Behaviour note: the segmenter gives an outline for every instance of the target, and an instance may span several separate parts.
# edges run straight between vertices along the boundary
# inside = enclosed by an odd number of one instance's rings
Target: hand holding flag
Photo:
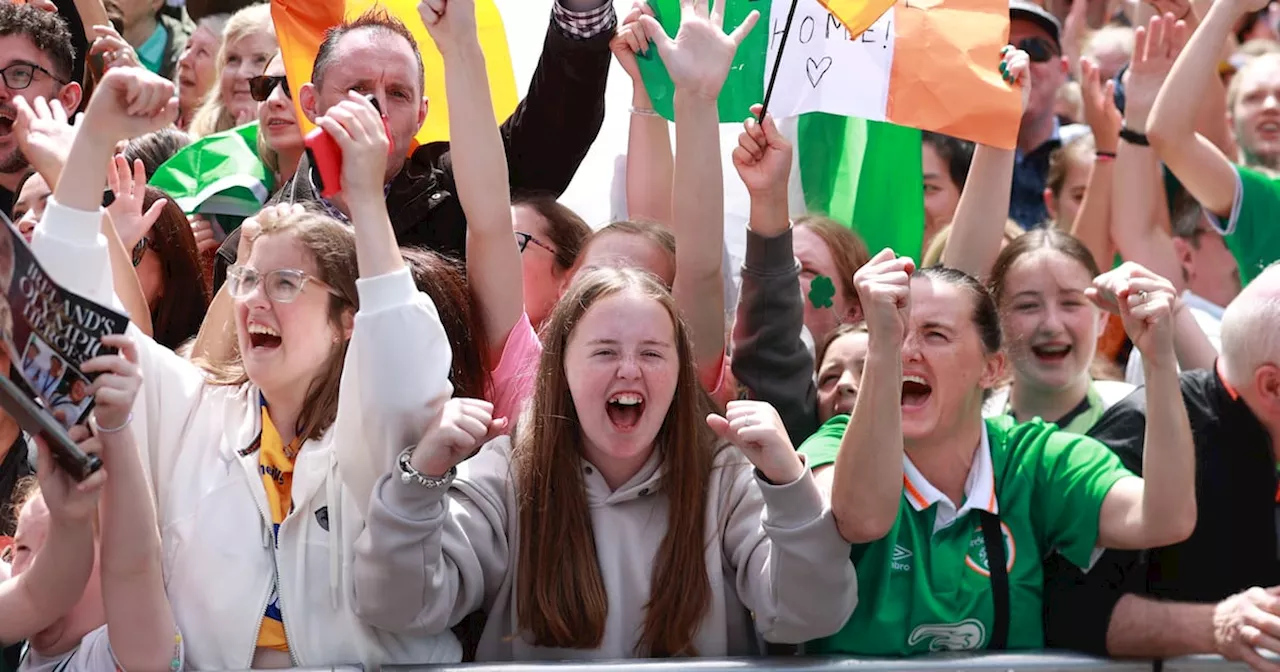
[[[792,159],[792,146],[779,131],[771,114],[766,114],[761,122],[757,122],[755,116],[760,113],[762,105],[755,105],[751,111],[753,116],[746,119],[743,132],[739,137],[739,146],[732,151],[733,163],[745,185],[754,198],[759,194],[773,191],[785,198]]]
[[[681,0],[682,10],[680,28],[674,40],[667,35],[654,16],[642,15],[639,20],[653,40],[677,90],[685,92],[703,100],[716,101],[724,84],[738,47],[752,30],[760,15],[754,9],[730,35],[723,33],[725,2],[718,2],[709,10],[709,0]]]

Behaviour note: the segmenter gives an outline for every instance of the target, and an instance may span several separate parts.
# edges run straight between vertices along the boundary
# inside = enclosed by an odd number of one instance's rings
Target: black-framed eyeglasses
[[[1052,42],[1044,38],[1036,37],[1022,39],[1016,46],[1027,53],[1030,61],[1036,63],[1044,63],[1049,61],[1058,55],[1058,50]]]
[[[135,268],[139,266],[145,256],[145,252],[149,249],[158,251],[158,244],[149,236],[144,236],[134,247],[132,251],[132,263]]]
[[[40,72],[64,86],[67,82],[46,69],[33,63],[21,62],[16,62],[0,70],[0,75],[6,87],[12,90],[23,90],[29,87],[35,79],[35,72]]]
[[[291,93],[286,76],[280,76],[260,75],[249,79],[248,81],[251,97],[258,102],[265,102],[277,86],[283,87],[283,92],[287,99],[292,100]]]
[[[518,244],[519,251],[522,253],[526,250],[527,246],[531,243],[555,255],[556,251],[546,244],[540,241],[529,233],[516,231],[515,234]]]
[[[248,297],[262,284],[266,294],[271,300],[282,303],[289,303],[295,300],[309,281],[338,298],[343,298],[337,291],[327,284],[299,269],[277,269],[264,274],[251,267],[236,265],[228,268],[227,287],[231,296],[238,299]]]

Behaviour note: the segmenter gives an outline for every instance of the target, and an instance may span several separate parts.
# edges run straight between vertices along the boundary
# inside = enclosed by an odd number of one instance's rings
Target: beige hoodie
[[[383,477],[376,487],[364,532],[357,543],[354,573],[357,612],[372,625],[397,632],[441,633],[478,609],[489,614],[476,656],[479,661],[633,658],[642,631],[655,554],[667,529],[668,501],[661,490],[661,460],[657,451],[631,481],[612,492],[594,466],[582,461],[600,571],[610,601],[604,639],[596,650],[564,650],[535,647],[516,634],[515,557],[518,529],[508,437],[501,436],[459,467],[458,477],[447,493],[401,482],[398,472]],[[716,457],[706,512],[708,542],[705,557],[712,590],[707,613],[694,641],[703,656],[750,655],[759,652],[756,628],[767,641],[795,643],[830,635],[844,625],[857,603],[857,587],[848,544],[840,537],[830,510],[808,470],[794,483],[776,486],[764,482],[736,449],[726,448]]]

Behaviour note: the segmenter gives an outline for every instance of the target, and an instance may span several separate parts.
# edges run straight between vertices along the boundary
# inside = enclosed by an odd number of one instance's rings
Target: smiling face
[[[278,50],[277,37],[269,30],[257,30],[232,39],[225,45],[219,89],[222,102],[233,118],[245,111],[257,113],[258,104],[251,96],[248,83],[250,78],[263,74],[266,66]]]
[[[639,469],[652,453],[655,439],[669,415],[679,378],[680,364],[673,318],[662,303],[634,289],[625,289],[598,300],[585,312],[568,338],[564,356],[564,369],[583,438],[585,457],[603,471],[628,472]]]
[[[1263,159],[1273,159],[1280,156],[1280,56],[1266,55],[1245,66],[1236,76],[1238,81],[1233,83],[1237,88],[1235,103],[1231,111],[1238,142],[1246,154]]]
[[[1023,256],[1013,263],[1006,275],[1000,305],[1002,323],[1007,339],[1007,351],[1014,367],[1015,385],[1024,386],[1043,392],[1063,390],[1078,382],[1083,375],[1087,378],[1105,316],[1085,297],[1084,290],[1093,282],[1090,272],[1074,259],[1056,250],[1042,249]]]
[[[965,423],[980,419],[984,390],[995,384],[1000,371],[999,354],[986,352],[975,321],[975,300],[972,292],[949,282],[918,276],[911,280],[911,307],[906,337],[903,345],[902,430],[906,441],[927,441],[957,435]]]
[[[198,106],[213,85],[216,74],[216,59],[221,39],[206,22],[202,22],[191,36],[178,61],[177,78],[180,108],[186,113],[190,113]]]
[[[868,351],[868,334],[864,331],[855,331],[839,336],[827,346],[817,376],[817,392],[819,419],[823,423],[836,415],[852,413],[859,389]]]
[[[315,278],[318,273],[314,257],[290,232],[262,236],[255,240],[249,259],[242,263],[260,273],[261,280],[252,292],[235,300],[237,337],[246,372],[250,380],[270,395],[272,390],[307,389],[325,367],[340,335],[329,317],[330,293],[317,281],[308,281],[293,301],[286,303],[273,300],[266,293],[266,274],[276,269],[298,269]]]
[[[283,84],[273,90],[266,101],[261,104],[258,111],[258,118],[267,146],[278,153],[292,155],[303,151],[303,137],[297,122],[293,104],[286,94]],[[270,76],[285,76],[285,68],[281,57],[278,53],[271,61],[263,74]]]

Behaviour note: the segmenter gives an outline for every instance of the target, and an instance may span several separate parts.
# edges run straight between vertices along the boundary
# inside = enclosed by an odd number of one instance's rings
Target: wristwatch
[[[446,487],[452,483],[457,473],[456,466],[452,467],[444,476],[436,477],[424,475],[411,465],[410,457],[417,446],[410,446],[400,453],[397,459],[397,463],[400,471],[400,480],[405,484],[416,483],[426,488],[432,489]]]

